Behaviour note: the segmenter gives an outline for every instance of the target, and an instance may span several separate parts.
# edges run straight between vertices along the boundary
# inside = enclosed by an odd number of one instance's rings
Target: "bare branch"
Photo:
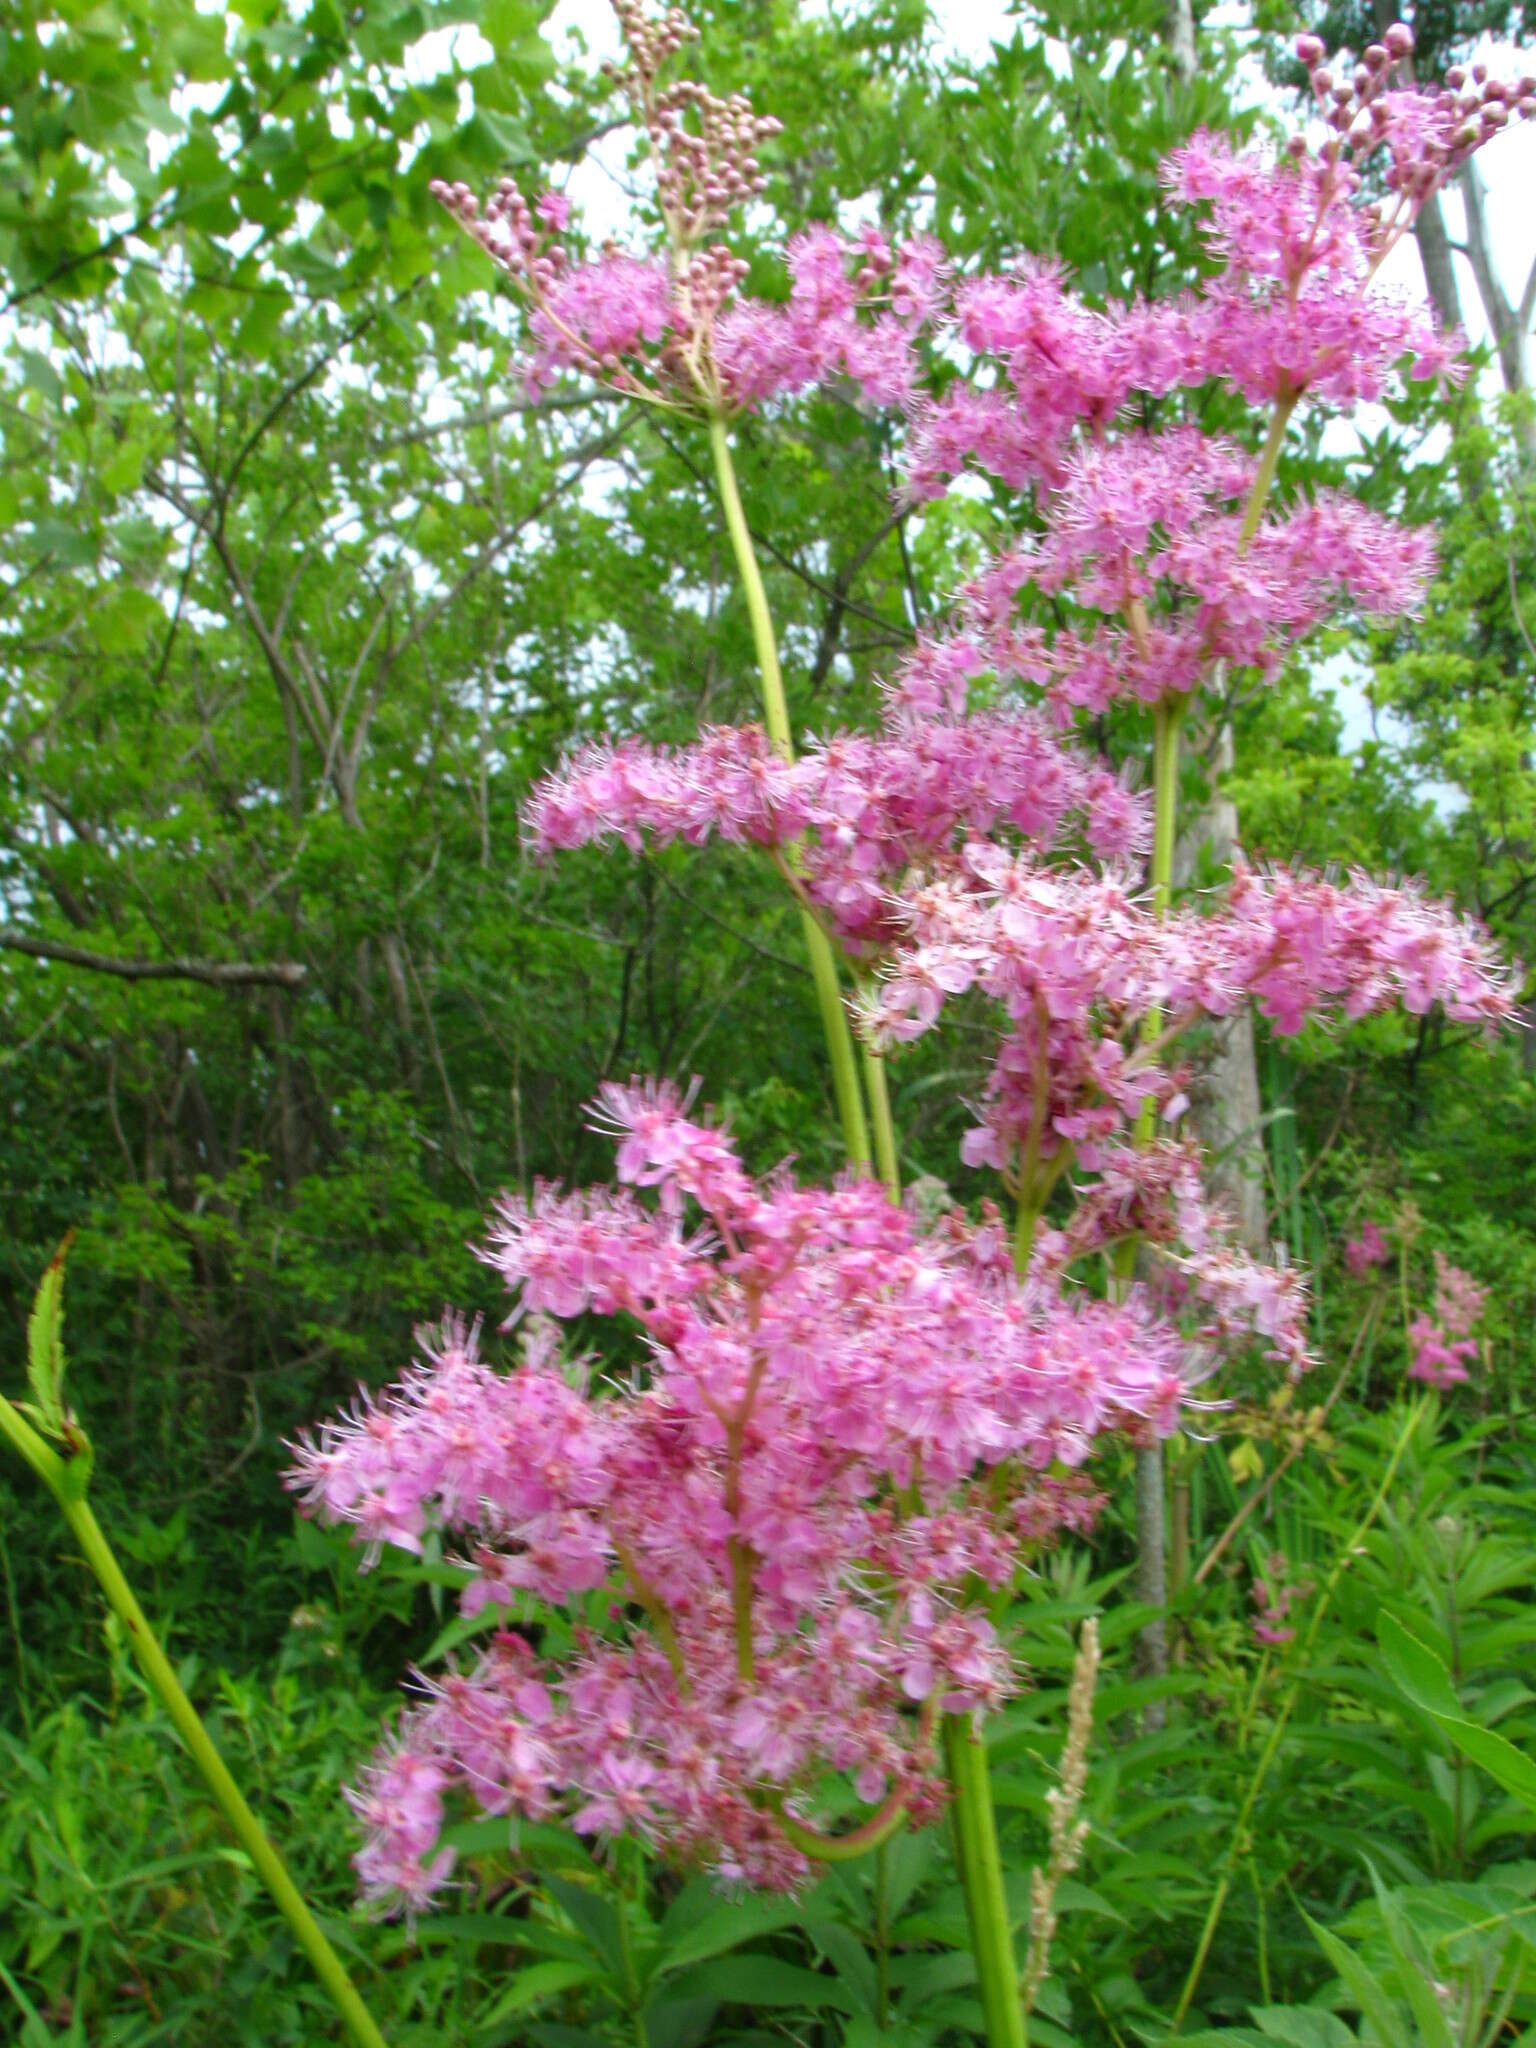
[[[111,975],[128,981],[187,980],[214,987],[270,986],[297,989],[309,972],[304,964],[290,961],[268,962],[226,962],[179,958],[164,960],[129,959],[105,955],[56,941],[36,939],[0,929],[0,948],[43,960]]]

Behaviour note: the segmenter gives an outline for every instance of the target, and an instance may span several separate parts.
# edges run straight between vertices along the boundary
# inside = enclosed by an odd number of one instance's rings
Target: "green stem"
[[[1276,474],[1286,427],[1298,401],[1298,394],[1276,400],[1269,428],[1246,505],[1239,537],[1239,553],[1245,552],[1257,531],[1263,508]]]
[[[1026,2048],[1027,2032],[996,1833],[996,1825],[983,1738],[969,1715],[945,1715],[943,1721],[944,1754],[952,1793],[956,1854],[965,1897],[989,2048]]]
[[[1160,917],[1167,914],[1171,901],[1179,784],[1179,743],[1189,699],[1181,696],[1162,699],[1154,709],[1153,734],[1154,804],[1154,836],[1150,877],[1154,913]],[[1135,1129],[1136,1144],[1144,1147],[1152,1141],[1155,1109],[1150,1097],[1142,1104]],[[1156,1040],[1164,1027],[1161,1006],[1153,1006],[1144,1017],[1140,1034],[1144,1044]]]
[[[52,1450],[5,1398],[0,1396],[0,1433],[4,1434],[53,1493],[84,1558],[99,1582],[111,1608],[124,1624],[143,1673],[185,1745],[236,1840],[247,1854],[360,2048],[386,2048],[384,2038],[277,1853],[239,1789],[185,1693],[124,1576],[88,1503],[72,1491],[71,1464]]]
[[[899,1200],[901,1189],[896,1136],[889,1095],[884,1057],[867,1044],[861,1044],[865,1088],[869,1104],[877,1169],[893,1200]]]
[[[1027,1274],[1032,1253],[1034,1237],[1040,1210],[1028,1203],[1021,1195],[1016,1212],[1014,1239],[1014,1260],[1015,1270],[1021,1278]]]
[[[1307,1632],[1295,1651],[1297,1671],[1274,1722],[1233,1827],[1231,1840],[1188,1975],[1166,2037],[1170,2042],[1176,2036],[1194,1998],[1240,1860],[1246,1851],[1248,1824],[1301,1693],[1306,1663],[1340,1580],[1381,1511],[1405,1453],[1427,1408],[1427,1397],[1416,1402],[1410,1410],[1389,1461],[1365,1514],[1342,1548],[1313,1609]]]
[[[786,762],[793,760],[793,745],[773,623],[765,588],[745,518],[723,418],[717,412],[708,419],[709,436],[727,529],[745,595],[760,673],[765,727],[771,744]],[[836,962],[830,943],[814,916],[802,906],[802,925],[832,1071],[832,1078],[849,1164],[856,1173],[869,1173],[872,1159],[870,1139],[849,1022],[843,1002]]]

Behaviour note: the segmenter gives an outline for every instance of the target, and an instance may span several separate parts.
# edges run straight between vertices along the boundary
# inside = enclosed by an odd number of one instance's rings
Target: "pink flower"
[[[1384,1264],[1389,1256],[1389,1246],[1379,1227],[1374,1222],[1368,1221],[1363,1224],[1358,1237],[1347,1242],[1345,1248],[1345,1261],[1354,1277],[1363,1277],[1371,1268]]]
[[[800,1882],[805,1861],[773,1824],[771,1795],[806,1811],[806,1786],[830,1769],[900,1794],[920,1816],[941,1797],[929,1712],[994,1707],[1012,1684],[1008,1655],[985,1612],[966,1603],[970,1585],[1007,1586],[1023,1540],[1083,1522],[1092,1496],[1052,1478],[999,1495],[988,1474],[1077,1464],[1107,1431],[1176,1429],[1201,1365],[1140,1290],[1113,1307],[1046,1277],[1014,1278],[992,1232],[950,1217],[928,1234],[874,1182],[848,1181],[827,1190],[749,1178],[724,1132],[689,1115],[687,1099],[661,1085],[606,1087],[596,1113],[617,1138],[627,1190],[502,1201],[485,1257],[541,1315],[622,1315],[641,1335],[634,1376],[597,1392],[557,1356],[546,1322],[526,1315],[523,1362],[506,1373],[481,1360],[474,1331],[454,1318],[423,1336],[423,1359],[395,1386],[298,1446],[290,1483],[326,1518],[355,1523],[361,1540],[418,1543],[428,1527],[462,1543],[473,1572],[461,1596],[467,1613],[529,1592],[573,1609],[573,1651],[548,1665],[515,1633],[496,1634],[477,1663],[432,1685],[355,1799],[370,1837],[359,1865],[371,1893],[415,1906],[448,1874],[429,1860],[449,1802],[540,1817],[559,1812],[588,1832],[630,1831],[764,1885]],[[588,1594],[611,1588],[618,1634],[593,1636],[579,1622]],[[898,1515],[893,1504],[917,1487],[922,1509]]]

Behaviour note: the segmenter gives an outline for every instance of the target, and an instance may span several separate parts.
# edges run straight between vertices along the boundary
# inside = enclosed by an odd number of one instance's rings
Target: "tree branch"
[[[129,981],[186,980],[214,987],[271,986],[295,989],[305,980],[308,970],[304,964],[290,961],[266,962],[227,962],[179,958],[164,960],[129,959],[101,954],[61,942],[36,939],[0,929],[0,947],[34,958],[107,974]]]

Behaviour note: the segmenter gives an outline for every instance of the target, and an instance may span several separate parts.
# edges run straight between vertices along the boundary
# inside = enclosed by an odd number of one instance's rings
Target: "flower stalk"
[[[771,744],[786,763],[793,759],[793,744],[775,633],[765,587],[742,506],[724,418],[715,410],[708,420],[709,437],[727,530],[746,600],[760,676],[765,725]],[[828,938],[812,913],[801,905],[802,926],[832,1071],[833,1088],[850,1168],[857,1173],[869,1172],[873,1155],[849,1021],[843,1001],[835,957]]]
[[[242,1793],[185,1692],[124,1575],[86,1497],[79,1475],[86,1454],[83,1447],[72,1458],[61,1457],[8,1399],[0,1395],[0,1432],[48,1487],[110,1607],[124,1625],[141,1670],[187,1750],[238,1845],[244,1850],[359,2048],[386,2048],[384,2037],[278,1853]]]

